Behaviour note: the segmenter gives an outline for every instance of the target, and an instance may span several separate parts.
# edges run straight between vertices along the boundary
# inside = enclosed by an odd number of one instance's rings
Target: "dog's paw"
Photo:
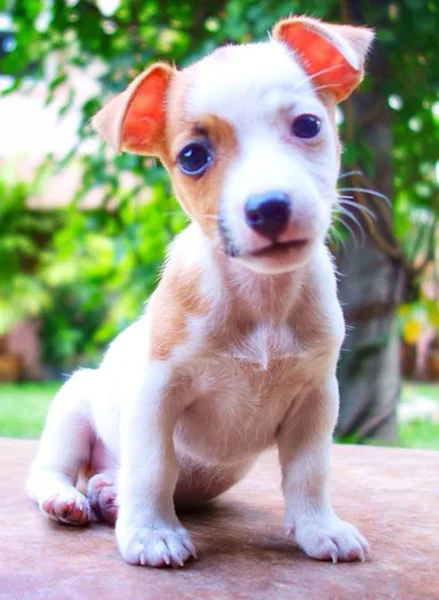
[[[164,567],[168,566],[181,567],[191,558],[197,558],[195,549],[188,532],[183,527],[169,528],[164,527],[159,529],[151,528],[138,528],[122,526],[118,522],[116,526],[116,535],[120,552],[125,561],[130,564],[154,567]]]
[[[40,507],[41,511],[50,518],[60,523],[78,526],[85,526],[90,522],[91,512],[90,505],[86,497],[77,490],[73,488],[69,490],[62,491],[41,502]]]
[[[116,488],[113,481],[107,476],[99,473],[93,476],[89,481],[87,489],[87,496],[92,510],[98,519],[113,525],[116,521],[117,515],[117,497]]]
[[[306,553],[309,556],[315,559],[328,561],[330,560],[334,563],[341,561],[359,561],[364,562],[370,559],[370,550],[369,545],[365,538],[354,526],[335,517],[327,521],[311,521],[295,527],[295,537],[298,544]]]

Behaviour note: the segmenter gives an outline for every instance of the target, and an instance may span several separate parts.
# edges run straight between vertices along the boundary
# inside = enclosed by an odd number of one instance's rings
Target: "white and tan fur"
[[[282,471],[286,529],[309,556],[325,560],[365,560],[369,555],[368,543],[353,526],[337,518],[330,504],[327,488],[329,451],[338,409],[338,389],[335,371],[345,328],[337,296],[334,268],[325,243],[336,193],[340,148],[334,120],[335,107],[361,80],[366,52],[373,36],[369,29],[325,24],[306,17],[280,21],[269,42],[222,48],[182,72],[163,64],[154,65],[97,115],[94,126],[116,149],[158,155],[169,171],[177,197],[193,223],[173,241],[161,281],[141,318],[114,340],[99,369],[76,372],[54,399],[26,488],[45,514],[56,520],[78,525],[88,523],[93,515],[116,524],[116,538],[121,555],[129,563],[154,566],[181,565],[196,553],[189,536],[177,518],[175,508],[209,501],[242,478],[262,450],[277,444]],[[294,209],[281,241],[307,238],[305,247],[263,252],[268,241],[247,226],[242,214],[247,197],[273,189],[285,190],[293,199]],[[195,178],[180,172],[175,160],[183,145],[202,131],[214,149],[214,161],[202,176]],[[318,115],[323,127],[316,139],[297,139],[291,133],[291,122],[300,114]],[[86,496],[75,488],[80,472],[91,477]]]

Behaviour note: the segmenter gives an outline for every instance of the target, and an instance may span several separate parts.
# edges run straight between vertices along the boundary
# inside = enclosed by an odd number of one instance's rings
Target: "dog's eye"
[[[197,175],[203,173],[204,171],[213,159],[212,155],[209,149],[205,144],[198,142],[192,142],[182,149],[178,155],[177,160],[177,164],[182,172],[189,175]]]
[[[319,132],[321,128],[321,122],[319,118],[314,115],[309,114],[305,114],[300,116],[295,119],[292,125],[292,133],[298,137],[307,139],[315,137]]]

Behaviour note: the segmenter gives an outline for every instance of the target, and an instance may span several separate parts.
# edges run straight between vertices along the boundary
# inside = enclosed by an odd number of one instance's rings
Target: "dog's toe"
[[[370,559],[370,551],[369,544],[360,532],[353,525],[336,518],[327,523],[310,523],[296,529],[295,537],[298,543],[307,554],[311,557],[320,560],[332,561],[334,563],[341,561],[346,562],[359,561],[363,562]]]
[[[40,509],[50,518],[61,523],[78,526],[83,526],[89,523],[91,514],[90,505],[86,497],[77,490],[74,489],[70,491],[60,492],[45,500],[40,505]]]
[[[105,474],[95,474],[89,481],[87,491],[87,497],[90,503],[91,508],[98,519],[113,525],[116,521],[117,515],[117,495],[116,488],[112,480]]]
[[[165,567],[170,566],[177,567],[181,567],[191,558],[196,558],[196,552],[188,533],[184,528],[180,527],[176,529],[155,529],[143,528],[136,530],[127,529],[119,527],[117,534],[118,542],[120,551],[125,561],[131,564],[144,566],[157,567]]]

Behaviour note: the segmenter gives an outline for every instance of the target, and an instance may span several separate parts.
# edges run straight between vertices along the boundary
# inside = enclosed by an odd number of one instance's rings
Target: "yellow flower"
[[[415,344],[418,340],[421,334],[421,323],[413,318],[406,321],[403,328],[403,338],[406,343],[411,344]]]

